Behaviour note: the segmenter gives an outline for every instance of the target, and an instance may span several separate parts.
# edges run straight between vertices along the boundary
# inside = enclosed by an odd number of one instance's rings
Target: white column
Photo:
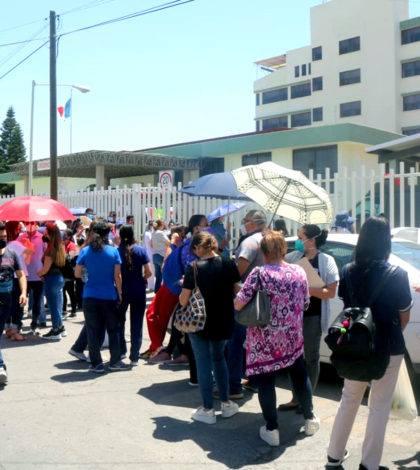
[[[103,187],[107,187],[105,184],[105,169],[104,165],[96,165],[95,169],[96,173],[96,189],[99,190]]]

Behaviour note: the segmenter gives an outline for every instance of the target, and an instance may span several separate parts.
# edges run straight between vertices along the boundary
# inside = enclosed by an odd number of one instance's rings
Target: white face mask
[[[242,235],[246,235],[247,233],[246,227],[245,224],[241,224],[240,229],[241,236]]]

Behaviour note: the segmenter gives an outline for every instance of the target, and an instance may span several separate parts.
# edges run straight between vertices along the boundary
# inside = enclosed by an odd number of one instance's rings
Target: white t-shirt
[[[168,245],[168,239],[164,232],[160,230],[157,230],[152,233],[152,242],[153,254],[158,254],[162,256],[165,256],[166,248]]]

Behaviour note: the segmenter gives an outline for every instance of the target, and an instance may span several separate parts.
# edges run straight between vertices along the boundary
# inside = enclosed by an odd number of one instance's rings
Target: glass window
[[[323,78],[321,77],[316,77],[312,79],[312,91],[319,91],[323,89]]]
[[[401,31],[401,42],[402,44],[406,44],[420,41],[420,27],[416,27],[412,28]]]
[[[355,70],[343,71],[345,72],[340,72],[339,76],[339,80],[340,86],[348,85],[356,83],[360,83],[361,79],[360,69],[353,69]]]
[[[344,103],[340,104],[340,117],[345,117],[359,115],[361,114],[361,101],[356,101],[352,102]]]
[[[260,94],[258,93],[256,93],[256,106],[259,106],[260,104]]]
[[[311,75],[311,63],[309,63],[308,66],[308,74]]]
[[[266,92],[263,92],[262,97],[262,104],[266,104],[274,102],[283,101],[288,99],[288,88],[286,87],[287,88],[283,88],[270,91]]]
[[[360,49],[360,37],[356,37],[348,39],[339,41],[339,55],[353,52],[361,50]]]
[[[392,242],[392,247],[391,249],[392,253],[410,264],[419,271],[420,269],[420,246],[418,243],[407,241],[399,241],[397,242]]]
[[[406,111],[420,109],[420,93],[410,95],[406,96],[403,97],[403,110]]]
[[[420,75],[420,60],[414,60],[416,61],[407,62],[402,64],[402,78]]]
[[[311,112],[303,112],[305,113],[301,113],[293,114],[291,116],[291,128],[295,127],[306,126],[311,124]]]
[[[256,132],[260,132],[260,122],[258,119],[256,122]]]
[[[318,47],[312,48],[312,61],[322,60],[322,46],[320,46]]]
[[[295,77],[299,77],[300,75],[300,68],[299,66],[295,66]]]
[[[354,246],[350,244],[346,244],[328,241],[322,246],[321,251],[333,257],[336,263],[339,272],[341,273],[343,267],[347,264],[351,262],[353,258]]]
[[[248,154],[242,155],[242,166],[259,164],[267,161],[271,161],[272,160],[272,156],[271,152],[260,152],[262,153],[258,153]]]
[[[280,128],[287,128],[288,126],[288,116],[281,116],[276,118],[264,119],[262,122],[262,126],[263,130],[277,129]]]
[[[291,86],[291,97],[292,99],[311,95],[311,85],[309,82],[303,84]]]
[[[416,134],[420,133],[420,127],[416,127],[418,128],[407,129],[403,129],[401,133],[407,136]]]
[[[301,69],[301,74],[302,76],[306,76],[306,64],[302,64]]]
[[[317,107],[319,108],[313,108],[312,113],[312,119],[314,122],[318,121],[322,121],[323,119],[323,108],[321,107]]]
[[[301,171],[305,176],[309,177],[309,170],[313,170],[315,175],[319,174],[323,177],[325,177],[325,169],[329,167],[331,178],[337,171],[337,145],[331,145],[333,146],[316,147],[293,150],[293,169]],[[333,182],[331,182],[329,190],[331,194],[333,191]],[[324,189],[325,185],[323,185]]]

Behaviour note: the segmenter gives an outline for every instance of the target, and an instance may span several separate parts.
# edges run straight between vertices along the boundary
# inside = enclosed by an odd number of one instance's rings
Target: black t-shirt
[[[235,263],[231,260],[218,256],[210,259],[197,260],[197,283],[203,296],[205,303],[207,317],[205,327],[201,332],[197,333],[204,338],[211,340],[217,340],[228,339],[232,336],[234,324],[233,289],[234,284],[240,280],[240,276]],[[194,272],[191,264],[186,267],[183,287],[191,290],[195,287],[194,280]]]
[[[2,256],[0,253],[0,293],[11,292],[13,288],[13,283],[14,275],[15,271],[23,269],[20,263],[20,261],[16,253],[8,248],[6,248]]]
[[[321,305],[322,300],[321,299],[317,297],[311,296],[310,298],[310,302],[309,307],[304,313],[304,317],[315,316],[320,316],[321,314]],[[319,276],[319,270],[318,253],[315,257],[310,260],[308,260]]]
[[[405,354],[405,344],[403,335],[401,329],[399,317],[399,312],[409,310],[412,304],[412,300],[407,272],[398,266],[396,270],[388,279],[371,307],[371,309],[377,328],[376,336],[377,342],[377,347],[385,351],[389,340],[391,343],[391,355]],[[343,299],[345,307],[350,307],[350,296],[345,277],[345,270],[351,267],[350,277],[351,283],[356,300],[360,306],[366,306],[370,295],[390,264],[384,261],[374,263],[368,271],[364,271],[352,265],[346,265],[343,269],[339,285],[338,296]]]

